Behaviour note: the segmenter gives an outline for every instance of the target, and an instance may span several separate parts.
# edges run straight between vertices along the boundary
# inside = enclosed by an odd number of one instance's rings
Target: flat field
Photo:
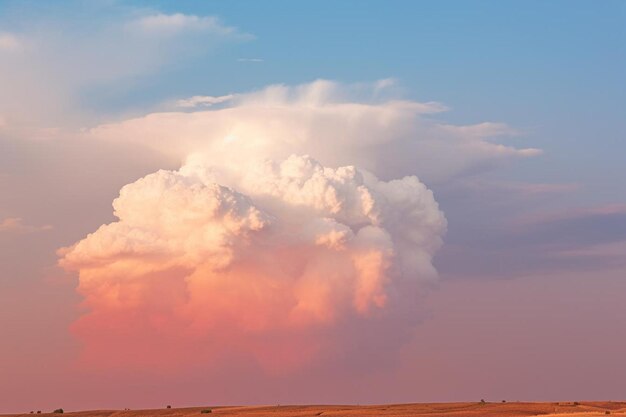
[[[440,417],[497,417],[550,416],[559,417],[626,416],[626,402],[612,402],[515,402],[481,403],[477,402],[467,403],[428,403],[373,405],[362,406],[348,405],[332,405],[236,406],[214,406],[163,409],[119,410],[67,411],[62,415],[70,417],[176,417],[205,415],[263,417],[304,417],[313,416],[340,417],[417,416]],[[4,414],[3,417],[18,417],[33,416],[29,413],[23,414]],[[38,416],[51,416],[60,417],[60,414],[43,413]]]

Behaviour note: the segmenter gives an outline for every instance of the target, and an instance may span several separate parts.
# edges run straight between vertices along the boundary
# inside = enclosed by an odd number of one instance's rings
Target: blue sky
[[[620,172],[623,146],[626,59],[625,6],[622,1],[549,1],[537,3],[485,1],[467,2],[444,1],[434,2],[397,1],[390,4],[372,1],[312,2],[199,1],[165,2],[119,2],[69,3],[63,7],[54,2],[2,2],[3,28],[31,27],[39,21],[76,35],[141,7],[171,13],[218,16],[225,24],[250,34],[253,38],[217,46],[209,53],[193,53],[183,62],[170,62],[161,68],[127,80],[122,87],[104,83],[83,89],[84,105],[99,111],[143,107],[166,98],[198,94],[218,95],[260,88],[273,83],[296,84],[322,78],[346,82],[363,82],[390,77],[398,78],[406,96],[424,101],[439,101],[452,108],[445,120],[457,123],[470,123],[480,120],[502,121],[524,132],[523,141],[545,150],[545,156],[527,164],[522,168],[511,167],[509,175],[534,180],[549,178],[561,182],[582,182],[592,189],[586,195],[587,201],[609,202],[616,189],[625,190],[616,172]],[[241,58],[263,59],[263,62],[239,62]],[[192,41],[201,50],[206,38]],[[585,167],[582,179],[580,167]]]

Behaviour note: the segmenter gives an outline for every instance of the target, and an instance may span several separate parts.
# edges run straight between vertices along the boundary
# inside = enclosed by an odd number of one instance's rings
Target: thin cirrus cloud
[[[546,265],[554,269],[569,270],[599,270],[626,266],[626,259],[624,249],[626,242],[626,206],[617,204],[593,207],[584,209],[563,211],[558,213],[546,214],[520,222],[516,235],[516,241],[529,252],[537,254],[538,266]]]
[[[459,179],[449,186],[460,196],[463,194],[480,198],[484,193],[495,193],[500,195],[500,204],[508,203],[511,198],[523,198],[541,195],[566,194],[580,190],[582,184],[576,183],[538,183],[514,181],[490,180],[478,177],[471,177]]]
[[[530,244],[541,242],[550,244],[569,245],[577,247],[615,242],[626,240],[626,205],[615,204],[575,210],[570,210],[563,212],[534,215],[520,220],[515,228],[519,235],[524,237],[524,241]]]
[[[626,262],[623,250],[626,244],[626,210],[623,205],[608,205],[582,209],[561,210],[555,213],[540,212],[529,216],[521,216],[515,221],[509,220],[507,225],[487,225],[489,227],[467,228],[449,239],[444,248],[438,256],[436,264],[445,276],[460,278],[476,277],[495,279],[586,270],[593,271],[608,270],[625,266]],[[562,188],[557,187],[557,193],[564,192]],[[531,197],[527,193],[524,198]]]
[[[84,133],[92,141],[142,146],[170,156],[182,164],[178,170],[160,170],[123,187],[113,204],[116,221],[102,226],[78,242],[59,251],[61,267],[79,273],[79,291],[88,310],[73,326],[73,331],[84,342],[83,363],[90,368],[118,366],[171,370],[216,366],[225,359],[244,358],[269,373],[283,373],[334,360],[341,354],[363,365],[372,361],[355,346],[370,345],[367,355],[375,353],[389,359],[407,341],[421,317],[419,301],[438,278],[432,260],[441,245],[447,222],[431,191],[418,179],[425,176],[453,177],[459,170],[510,157],[528,157],[524,151],[486,141],[490,130],[479,136],[480,124],[469,134],[462,129],[455,131],[427,117],[445,110],[439,103],[421,103],[380,95],[390,83],[352,86],[321,80],[293,87],[278,85],[221,100],[225,107],[187,112],[153,113],[140,118],[99,126]],[[422,157],[438,155],[445,164]],[[461,166],[453,157],[459,153],[465,156]]]

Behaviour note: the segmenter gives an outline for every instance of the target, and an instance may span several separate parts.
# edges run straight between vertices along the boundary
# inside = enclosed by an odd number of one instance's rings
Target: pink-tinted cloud
[[[341,335],[353,331],[355,323],[380,320],[394,321],[411,310],[421,289],[437,277],[430,260],[440,245],[446,222],[430,191],[413,176],[386,182],[353,167],[327,168],[308,156],[292,156],[282,161],[259,160],[244,168],[213,166],[197,156],[177,171],[158,171],[124,187],[113,204],[118,221],[103,226],[75,245],[62,251],[62,267],[79,272],[79,289],[88,311],[73,327],[85,345],[84,360],[89,367],[117,366],[164,369],[213,365],[233,356],[251,357],[269,372],[282,372],[297,368],[341,350]]]
[[[486,138],[508,129],[501,124],[452,129],[426,117],[445,110],[441,104],[399,100],[387,91],[394,83],[386,79],[372,86],[346,86],[323,80],[295,87],[276,85],[253,93],[230,95],[227,100],[208,100],[216,105],[207,111],[159,113],[97,127],[86,132],[87,138],[102,144],[143,147],[165,155],[170,164],[183,164],[179,170],[161,170],[123,187],[114,204],[116,220],[61,251],[61,266],[80,275],[78,291],[84,299],[85,313],[72,328],[83,343],[83,364],[88,367],[127,367],[169,371],[195,366],[214,367],[224,363],[254,363],[266,372],[280,373],[337,361],[379,365],[395,355],[422,316],[419,298],[438,278],[431,260],[441,245],[446,221],[432,193],[416,176],[445,180],[509,158],[528,156],[524,150],[497,144]]]
[[[51,225],[38,226],[34,226],[30,225],[24,223],[22,218],[18,217],[8,217],[0,221],[0,233],[28,233],[53,229]]]

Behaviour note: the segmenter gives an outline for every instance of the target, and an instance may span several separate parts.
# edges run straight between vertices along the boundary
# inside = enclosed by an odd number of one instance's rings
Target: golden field
[[[350,416],[369,417],[388,416],[469,417],[479,416],[492,417],[543,416],[568,417],[585,417],[614,415],[626,417],[626,402],[612,402],[547,402],[449,403],[396,404],[357,406],[353,405],[261,406],[241,406],[172,408],[136,410],[103,410],[68,412],[62,414],[73,417],[147,417],[156,416],[169,417],[206,415],[264,417],[299,417],[318,416],[337,417]],[[23,414],[6,414],[2,417],[33,416],[29,413]],[[43,413],[38,416],[60,416],[60,414]],[[210,414],[201,412],[210,409]]]

